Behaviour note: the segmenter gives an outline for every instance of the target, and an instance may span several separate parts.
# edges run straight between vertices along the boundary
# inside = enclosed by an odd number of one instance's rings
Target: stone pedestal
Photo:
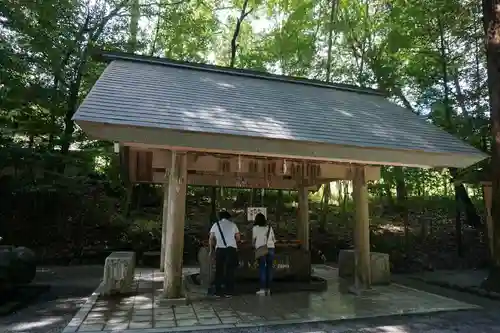
[[[123,293],[131,292],[131,287],[133,282],[136,260],[134,252],[113,252],[106,258],[104,270],[103,283],[103,287],[102,294]]]
[[[209,254],[208,248],[202,246],[198,253],[198,262],[200,266],[200,273],[199,277],[200,279],[201,285],[206,291],[211,286],[214,280],[215,274],[215,270],[212,259]]]
[[[372,252],[370,254],[371,277],[371,281],[373,285],[381,285],[390,283],[390,268],[389,255],[384,253]],[[338,264],[340,277],[349,279],[353,278],[354,274],[355,261],[354,256],[354,250],[341,250],[339,253],[339,260]]]

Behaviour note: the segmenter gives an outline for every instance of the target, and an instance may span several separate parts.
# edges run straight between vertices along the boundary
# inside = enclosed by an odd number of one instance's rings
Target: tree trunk
[[[339,207],[342,204],[344,187],[343,182],[339,180],[340,181],[336,181],[335,183],[337,187],[337,200]]]
[[[443,88],[444,92],[444,101],[446,126],[446,130],[450,132],[454,132],[452,120],[452,109],[449,96],[450,95],[449,82],[448,55],[444,29],[442,20],[438,16],[438,26],[440,33],[440,50],[442,65]],[[477,213],[476,209],[469,196],[463,184],[455,184],[455,193],[456,205],[459,206],[462,202],[465,208],[466,220],[469,225],[475,228],[479,227],[481,225],[481,221]],[[450,169],[450,173],[454,178],[457,172],[455,169]],[[456,222],[461,224],[461,220],[457,218]],[[462,245],[457,243],[457,247]],[[462,228],[460,224],[460,231]]]
[[[387,200],[386,200],[388,207],[393,208],[394,206],[394,199],[392,193],[392,183],[384,180],[383,187]]]
[[[471,200],[465,186],[461,183],[455,184],[454,188],[456,193],[455,198],[457,200],[456,205],[463,205],[465,214],[466,221],[467,225],[468,225],[474,228],[478,228],[482,227],[482,222],[480,217],[477,212],[476,208]],[[457,170],[453,168],[450,168],[449,171],[452,177],[455,178],[457,174]]]
[[[319,228],[321,232],[325,231],[326,229],[327,218],[328,218],[329,205],[331,190],[330,182],[324,184],[323,191],[321,212],[321,216]]]
[[[130,19],[129,34],[130,32],[127,48],[129,53],[134,53],[137,49],[137,37],[139,28],[140,10],[139,0],[132,0],[130,6],[130,12],[131,16]]]
[[[344,193],[343,194],[343,208],[342,212],[345,214],[347,211],[347,203],[349,195],[349,191],[350,181],[346,180],[344,181],[342,181],[342,185]]]
[[[281,189],[277,191],[277,197],[276,212],[275,216],[276,220],[276,224],[277,228],[279,228],[283,213],[283,189],[282,191]]]
[[[253,10],[253,8],[249,10],[247,10],[249,0],[244,0],[244,2],[242,8],[240,12],[240,16],[237,19],[235,29],[231,40],[230,61],[229,67],[234,67],[236,59],[236,55],[238,47],[237,40],[239,36],[241,27],[241,25],[246,16],[248,16]]]
[[[218,217],[217,216],[217,205],[216,207],[217,201],[217,188],[214,186],[212,186],[211,189],[211,210],[210,219],[209,223],[210,225],[216,221]]]
[[[330,83],[331,77],[331,61],[332,57],[333,35],[333,31],[334,25],[335,15],[337,0],[331,0],[330,17],[329,22],[328,43],[327,61],[326,68],[326,81]]]
[[[82,64],[77,74],[75,81],[71,84],[70,89],[70,94],[68,102],[68,108],[65,115],[64,120],[64,125],[65,125],[63,134],[62,139],[61,149],[61,153],[66,154],[69,152],[70,147],[73,142],[74,125],[74,121],[72,119],[77,107],[80,88],[83,74],[83,70],[81,67],[85,65]]]
[[[500,0],[483,0],[484,29],[486,34],[487,56],[488,85],[489,91],[492,134],[492,207],[493,231],[493,250],[492,267],[488,278],[485,283],[485,287],[492,290],[500,291]]]
[[[401,167],[394,167],[395,178],[396,182],[396,191],[397,209],[403,222],[405,235],[405,246],[406,254],[409,254],[410,245],[409,228],[409,220],[407,202],[407,191],[404,174],[404,169]]]
[[[456,203],[455,208],[455,227],[456,239],[457,253],[460,258],[464,257],[463,256],[462,235],[462,226],[461,215],[460,204],[459,206],[460,199],[458,194],[460,191],[455,185],[455,199]]]

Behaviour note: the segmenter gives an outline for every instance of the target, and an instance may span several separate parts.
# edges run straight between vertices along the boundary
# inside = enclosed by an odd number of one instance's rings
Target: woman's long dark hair
[[[267,225],[267,221],[265,215],[261,213],[258,213],[255,217],[254,225],[259,226],[265,226]]]

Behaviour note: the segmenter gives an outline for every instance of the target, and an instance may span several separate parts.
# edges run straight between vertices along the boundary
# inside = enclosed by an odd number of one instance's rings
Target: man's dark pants
[[[215,282],[216,294],[221,294],[223,293],[231,295],[234,291],[234,273],[237,266],[237,253],[236,248],[230,247],[226,248],[216,248],[216,263]],[[226,288],[223,292],[222,288],[223,283]]]

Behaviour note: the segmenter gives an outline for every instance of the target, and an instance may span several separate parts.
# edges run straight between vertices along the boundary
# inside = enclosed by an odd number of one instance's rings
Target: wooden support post
[[[298,209],[297,232],[297,236],[302,245],[302,249],[303,248],[307,250],[310,250],[309,239],[309,215],[308,194],[308,190],[306,186],[299,186],[298,191]]]
[[[160,267],[160,271],[163,272],[164,270],[165,261],[166,243],[166,235],[168,216],[168,210],[169,204],[168,206],[169,197],[168,199],[169,189],[169,170],[167,169],[165,173],[165,181],[163,185],[163,197],[162,220],[162,227],[161,232],[162,236],[161,241],[161,250]]]
[[[169,177],[168,210],[168,216],[166,232],[166,243],[165,262],[164,267],[165,271],[164,286],[164,294],[167,299],[179,298],[183,296],[182,283],[182,267],[184,243],[184,232],[186,199],[187,177],[187,154],[172,151],[172,164]]]
[[[353,195],[355,206],[356,215],[354,233],[355,257],[355,277],[363,289],[368,289],[371,285],[370,249],[369,209],[368,193],[367,186],[365,179],[365,169],[361,165],[354,168],[353,181]]]

